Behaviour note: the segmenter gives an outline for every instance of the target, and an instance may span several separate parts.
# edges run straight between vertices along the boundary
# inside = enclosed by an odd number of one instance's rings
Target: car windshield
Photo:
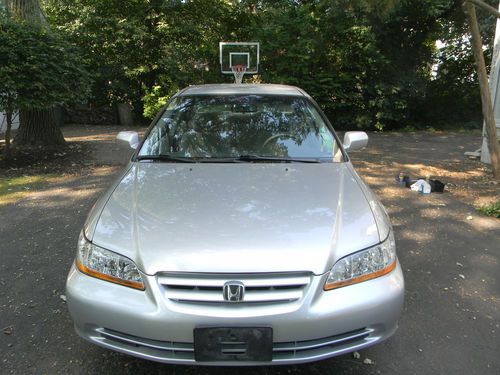
[[[340,161],[341,152],[333,135],[314,106],[306,98],[266,95],[226,95],[222,96],[181,96],[172,100],[148,135],[138,155],[139,158],[158,156],[164,156],[166,160],[200,160],[242,158],[260,159],[265,158],[286,159],[310,159],[320,161]]]

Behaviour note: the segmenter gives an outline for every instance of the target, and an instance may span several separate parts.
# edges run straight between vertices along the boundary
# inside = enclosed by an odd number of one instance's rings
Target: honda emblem
[[[232,302],[240,302],[242,301],[244,297],[245,287],[243,283],[239,281],[229,281],[224,284],[223,289],[223,297],[225,301]]]

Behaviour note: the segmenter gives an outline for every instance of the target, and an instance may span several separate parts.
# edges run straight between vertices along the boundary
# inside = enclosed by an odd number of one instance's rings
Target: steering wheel
[[[273,140],[282,137],[286,136],[285,137],[297,140],[298,139],[297,136],[287,133],[278,133],[280,134],[276,134],[272,135],[266,139],[262,145],[262,148],[266,147],[269,142]]]

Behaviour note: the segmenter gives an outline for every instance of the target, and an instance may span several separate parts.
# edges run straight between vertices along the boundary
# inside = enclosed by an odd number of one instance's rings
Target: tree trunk
[[[14,140],[14,145],[17,147],[26,147],[41,146],[54,147],[66,144],[61,130],[56,123],[53,108],[50,109],[28,110],[23,110],[19,112],[20,124]]]
[[[5,0],[5,6],[8,13],[10,17],[20,19],[35,24],[46,25],[47,23],[45,18],[40,8],[38,0]]]
[[[6,160],[10,158],[10,142],[11,138],[12,120],[12,110],[11,112],[10,110],[6,112],[6,125],[5,140],[4,159]]]
[[[479,28],[474,5],[467,0],[463,5],[467,16],[472,38],[472,44],[481,94],[482,109],[488,141],[488,149],[489,149],[493,174],[496,179],[500,179],[500,148],[496,131],[496,126],[490,92],[488,81],[488,77],[482,47],[482,42]]]
[[[22,147],[38,145],[45,146],[53,146],[65,143],[62,133],[56,125],[53,108],[50,109],[22,111],[19,112],[19,128],[14,141],[15,147]],[[27,21],[32,24],[48,27],[46,20],[40,8],[38,0],[6,0],[5,3],[8,14],[11,18]]]
[[[118,103],[117,106],[118,116],[120,125],[128,127],[134,126],[133,125],[132,109],[130,105],[131,104],[126,103]]]

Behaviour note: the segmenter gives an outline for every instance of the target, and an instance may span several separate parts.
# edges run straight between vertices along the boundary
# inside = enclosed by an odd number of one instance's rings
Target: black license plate
[[[211,327],[207,328],[194,328],[194,348],[195,360],[200,362],[223,361],[272,361],[272,352],[273,332],[271,327],[242,327],[230,328]]]

